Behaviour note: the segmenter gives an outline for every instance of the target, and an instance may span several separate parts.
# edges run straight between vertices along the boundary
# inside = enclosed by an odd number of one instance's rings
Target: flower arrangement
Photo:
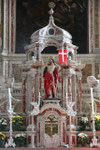
[[[24,146],[25,144],[25,142],[26,134],[22,133],[18,134],[16,134],[15,137],[16,145],[19,146]]]
[[[88,125],[88,118],[86,117],[81,117],[80,121],[79,119],[80,130],[85,130]]]
[[[95,118],[95,124],[96,130],[100,130],[100,115],[97,115]]]
[[[0,133],[0,147],[4,147],[4,143],[5,141],[6,135],[1,132]]]
[[[15,117],[14,115],[12,119],[14,130],[20,130],[20,128],[23,123],[23,117],[19,116],[21,115],[16,115]]]
[[[0,120],[0,130],[2,130],[2,131],[6,129],[7,124],[7,120],[3,118],[1,119]]]
[[[88,135],[84,133],[80,133],[78,134],[79,142],[81,145],[81,146],[85,146],[88,142]]]

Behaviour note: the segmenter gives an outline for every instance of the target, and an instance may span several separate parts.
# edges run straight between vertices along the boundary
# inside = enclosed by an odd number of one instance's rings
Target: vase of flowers
[[[7,126],[7,120],[5,118],[1,118],[3,119],[0,119],[0,129],[1,131],[5,131]]]
[[[100,130],[100,115],[97,115],[95,118],[95,126],[96,130]]]
[[[80,130],[86,130],[86,128],[88,125],[88,118],[86,117],[81,117],[81,119],[79,121]]]
[[[20,130],[22,125],[23,125],[23,117],[19,116],[21,115],[15,115],[17,116],[13,116],[12,120],[13,124],[13,128],[14,130],[18,130],[19,131]]]
[[[79,133],[78,136],[78,140],[81,145],[82,146],[86,146],[86,145],[88,142],[88,135],[84,133]]]
[[[1,132],[0,133],[0,148],[4,147],[5,143],[5,141],[6,135]]]
[[[25,142],[26,134],[22,133],[18,134],[15,135],[16,146],[19,147],[24,147],[25,146]]]

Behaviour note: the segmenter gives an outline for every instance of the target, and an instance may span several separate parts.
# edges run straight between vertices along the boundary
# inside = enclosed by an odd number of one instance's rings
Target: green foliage
[[[100,115],[97,115],[95,118],[95,124],[96,130],[100,130]]]
[[[23,117],[19,116],[21,115],[16,115],[15,117],[14,115],[12,119],[14,130],[20,130],[21,125],[23,125]]]
[[[85,146],[88,142],[89,139],[87,134],[83,133],[80,133],[78,134],[79,142],[82,146]]]
[[[15,137],[16,145],[19,147],[21,147],[25,145],[25,142],[26,134],[22,133],[18,134],[16,134]]]
[[[88,125],[88,118],[86,117],[82,117],[79,122],[80,130],[85,130]]]

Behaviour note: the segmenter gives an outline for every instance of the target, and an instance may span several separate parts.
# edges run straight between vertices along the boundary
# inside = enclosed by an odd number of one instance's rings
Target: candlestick
[[[99,82],[94,76],[88,76],[87,79],[87,81],[89,85],[91,93],[91,97],[92,109],[92,116],[91,114],[93,121],[92,122],[93,130],[92,128],[93,134],[93,136],[92,143],[90,143],[90,147],[94,147],[95,146],[100,147],[100,143],[97,142],[96,134],[95,125],[95,117],[94,104],[93,90],[93,88],[96,88],[98,86]]]
[[[8,88],[8,92],[9,102],[9,108],[8,112],[9,112],[10,126],[10,136],[8,140],[8,144],[7,142],[5,145],[6,148],[10,147],[14,147],[14,149],[16,145],[13,140],[12,135],[12,119],[13,115],[12,106],[12,99],[11,92],[11,88]]]

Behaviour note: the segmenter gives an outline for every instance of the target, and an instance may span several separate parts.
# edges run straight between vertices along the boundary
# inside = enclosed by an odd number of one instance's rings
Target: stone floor
[[[16,150],[100,150],[100,148],[88,148],[84,147],[82,148],[30,148],[20,147],[18,148],[14,148]],[[6,149],[10,150],[13,150],[13,148],[4,148],[0,148],[2,150],[8,150]]]

